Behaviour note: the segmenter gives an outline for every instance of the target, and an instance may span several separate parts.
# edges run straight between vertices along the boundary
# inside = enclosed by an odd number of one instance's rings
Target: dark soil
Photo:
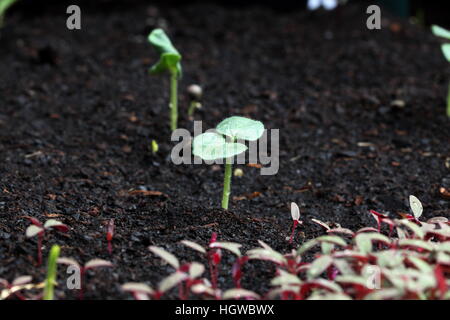
[[[37,282],[45,278],[45,266],[36,267],[36,240],[25,238],[26,214],[44,220],[54,217],[72,228],[66,235],[49,232],[45,241],[45,257],[51,244],[60,243],[63,255],[85,262],[93,258],[109,259],[116,266],[110,270],[97,270],[89,275],[86,299],[130,298],[119,289],[121,284],[131,281],[146,282],[153,286],[172,270],[147,250],[148,245],[161,246],[174,253],[183,261],[206,261],[178,243],[185,238],[206,245],[212,232],[218,232],[220,240],[243,243],[243,251],[257,246],[257,240],[263,240],[279,251],[287,252],[292,248],[286,240],[291,228],[289,204],[293,201],[299,203],[305,223],[301,230],[308,240],[324,232],[310,221],[312,217],[353,229],[376,224],[367,211],[373,209],[394,215],[408,211],[407,200],[411,193],[423,201],[426,216],[450,216],[449,201],[439,196],[439,187],[450,188],[450,172],[446,164],[450,155],[450,125],[445,113],[445,99],[450,69],[440,50],[438,40],[427,30],[384,16],[384,28],[379,32],[365,29],[365,6],[350,5],[333,12],[281,12],[259,7],[231,8],[198,4],[174,8],[137,6],[83,11],[81,31],[68,31],[65,27],[65,8],[56,6],[53,11],[25,17],[20,11],[9,16],[0,44],[0,277],[10,280],[29,273]],[[181,83],[180,126],[192,130],[193,122],[187,119],[188,98],[185,91],[188,84],[199,83],[204,87],[204,108],[195,115],[205,129],[213,127],[228,115],[241,115],[260,120],[269,128],[280,128],[280,170],[276,176],[261,176],[258,169],[241,165],[245,176],[234,179],[229,213],[220,209],[223,167],[202,165],[173,165],[170,160],[171,143],[168,121],[168,77],[150,77],[146,70],[158,59],[145,37],[158,24],[166,25],[174,43],[183,55],[184,77]],[[267,289],[274,270],[256,262],[246,266],[243,287],[261,292]],[[105,236],[106,222],[113,218],[116,225],[113,256],[107,253]],[[229,269],[234,257],[225,253],[221,280],[223,288],[231,288]],[[57,298],[74,298],[78,295],[61,285],[57,290]],[[161,196],[129,195],[132,189],[163,192]],[[158,141],[161,150],[154,156],[149,149],[152,138]]]

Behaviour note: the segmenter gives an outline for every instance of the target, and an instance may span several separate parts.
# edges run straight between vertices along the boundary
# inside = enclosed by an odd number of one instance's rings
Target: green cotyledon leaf
[[[182,68],[180,62],[182,58],[181,54],[177,51],[166,34],[163,29],[154,29],[150,34],[148,38],[149,42],[155,47],[156,51],[160,54],[160,58],[158,62],[150,68],[150,74],[159,74],[166,71],[172,72],[176,72],[178,78],[180,78],[182,74]]]
[[[226,119],[219,123],[217,127],[217,131],[222,134],[233,138],[234,139],[238,139],[250,141],[254,141],[260,138],[264,132],[264,125],[259,121],[254,120],[243,117],[233,116]]]
[[[247,150],[247,146],[243,144],[239,143],[233,143],[227,142],[225,138],[219,134],[209,132],[211,133],[206,133],[196,136],[193,141],[193,154],[205,160],[211,160],[222,159],[232,157],[241,153]]]
[[[435,25],[432,26],[432,31],[435,36],[445,38],[449,40],[450,40],[450,31],[443,28],[439,26]]]

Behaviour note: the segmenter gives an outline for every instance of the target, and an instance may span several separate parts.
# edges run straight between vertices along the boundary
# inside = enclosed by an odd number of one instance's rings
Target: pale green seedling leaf
[[[159,74],[168,71],[172,73],[176,73],[178,78],[180,78],[182,74],[182,70],[180,61],[182,57],[178,51],[175,48],[166,34],[163,29],[155,29],[149,34],[148,40],[155,48],[160,55],[160,59],[156,64],[151,67],[150,72],[152,74]]]
[[[30,225],[26,230],[26,236],[29,238],[33,237],[44,231],[44,229],[35,225]]]
[[[233,138],[234,139],[239,139],[249,141],[253,141],[257,140],[261,137],[264,132],[264,126],[262,122],[243,117],[233,116],[226,119],[219,123],[217,127],[217,131],[222,134]]]
[[[331,266],[333,262],[333,258],[328,255],[324,255],[320,257],[316,259],[315,259],[308,269],[307,274],[309,279],[313,279],[319,276],[320,275]]]
[[[2,27],[4,18],[4,16],[6,12],[14,3],[18,1],[19,0],[0,0],[0,27]]]
[[[160,247],[154,246],[150,246],[149,249],[152,252],[157,255],[169,264],[176,269],[179,269],[180,265],[178,259],[171,253]]]
[[[223,297],[221,297],[225,300],[230,300],[237,299],[235,300],[242,299],[260,299],[259,295],[251,291],[244,289],[236,288],[234,289],[230,289],[224,292]]]
[[[209,245],[210,248],[219,248],[227,250],[231,252],[237,256],[237,257],[241,257],[241,254],[240,249],[242,246],[241,244],[230,242],[215,242]]]
[[[243,144],[239,143],[233,143],[227,142],[225,138],[219,134],[209,132],[196,136],[193,141],[193,154],[205,160],[211,160],[222,159],[232,157],[246,151],[248,147]]]
[[[445,38],[449,40],[450,40],[450,31],[443,28],[439,26],[435,25],[432,26],[432,31],[435,36]]]
[[[200,245],[192,241],[186,240],[182,240],[181,243],[190,248],[203,254],[206,254],[206,250]]]
[[[450,63],[450,44],[443,44],[442,47],[442,51],[444,55],[448,62],[449,61]]]
[[[162,293],[166,292],[185,280],[189,277],[185,273],[181,272],[176,272],[162,280],[159,284],[158,289],[161,293]]]
[[[423,212],[423,207],[419,199],[416,197],[412,195],[410,195],[409,200],[410,206],[414,216],[417,219],[419,219]]]

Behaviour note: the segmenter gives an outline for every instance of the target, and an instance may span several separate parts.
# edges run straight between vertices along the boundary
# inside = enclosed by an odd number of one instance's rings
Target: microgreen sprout
[[[206,256],[210,270],[210,272],[212,287],[215,290],[218,286],[218,282],[219,266],[221,262],[222,258],[222,249],[227,250],[234,254],[237,258],[233,266],[232,271],[233,282],[234,281],[237,288],[240,288],[240,283],[242,275],[242,266],[248,261],[248,257],[243,257],[240,251],[241,245],[236,243],[230,242],[217,242],[217,233],[213,232],[209,242],[208,249],[203,248],[202,246],[194,242],[187,240],[180,241],[181,243],[190,248]]]
[[[179,295],[180,300],[184,300],[187,299],[192,286],[199,282],[196,279],[204,273],[204,267],[202,264],[195,262],[184,264],[180,264],[179,260],[172,254],[164,249],[156,246],[150,246],[149,250],[153,253],[158,256],[175,269],[176,272],[167,277],[159,283],[158,288],[153,294],[153,299],[158,299],[165,293],[174,287],[178,285]],[[136,298],[136,290],[133,293]],[[127,289],[130,289],[129,285]]]
[[[432,32],[433,32],[435,36],[443,38],[450,40],[450,31],[436,25],[432,25]],[[448,62],[450,62],[450,43],[444,43],[446,44],[442,44],[441,48],[444,55]],[[447,100],[447,114],[450,118],[450,85],[449,83],[449,88]]]
[[[9,281],[0,278],[0,300],[3,300],[13,295],[15,295],[18,299],[22,300],[26,300],[26,297],[21,294],[20,291],[24,289],[30,284],[32,280],[31,276],[25,275],[27,276],[21,276],[15,279],[10,283]]]
[[[232,158],[248,149],[246,145],[235,141],[237,140],[256,141],[261,137],[264,131],[264,126],[261,122],[242,117],[234,116],[221,121],[216,128],[217,132],[207,132],[195,137],[193,141],[193,154],[205,160],[210,160],[225,159],[225,166],[224,181],[222,201],[222,208],[228,210],[231,183],[232,169]],[[227,142],[225,135],[231,140]]]
[[[43,297],[44,300],[53,300],[54,298],[54,287],[56,283],[57,273],[57,260],[59,256],[60,252],[60,247],[57,245],[53,245],[50,251],[48,262],[47,272],[47,276],[45,282],[44,292]]]
[[[38,265],[42,265],[42,244],[45,234],[46,230],[54,229],[61,232],[66,232],[70,229],[67,226],[59,221],[52,219],[47,220],[44,225],[37,219],[33,217],[25,216],[32,223],[26,230],[26,236],[29,238],[36,236],[38,237],[37,245]]]
[[[114,223],[114,219],[110,219],[107,226],[106,240],[107,239],[108,246],[108,250],[109,254],[112,254],[112,242],[114,235],[115,224]]]
[[[89,261],[83,266],[82,266],[75,260],[71,258],[62,257],[57,260],[58,263],[76,267],[79,271],[80,279],[80,284],[79,299],[82,300],[84,295],[85,285],[85,281],[86,273],[88,270],[95,269],[103,267],[113,267],[112,263],[108,261],[100,259],[93,259]]]
[[[181,77],[182,73],[181,63],[180,63],[182,56],[175,48],[166,34],[162,29],[155,29],[150,34],[148,38],[149,41],[155,48],[160,55],[159,61],[151,67],[150,72],[152,74],[160,74],[167,71],[170,75],[170,126],[172,131],[177,130],[178,112],[178,95],[177,93],[178,81]]]
[[[19,0],[0,0],[0,28],[2,28],[4,23],[4,17],[6,12],[12,5],[18,1]]]
[[[191,119],[193,115],[195,110],[196,109],[200,109],[202,106],[201,102],[200,102],[202,98],[203,92],[202,88],[199,85],[193,84],[189,86],[187,90],[189,95],[190,101],[190,105],[188,111],[188,115]]]
[[[292,232],[291,235],[289,242],[290,244],[292,243],[294,238],[295,230],[299,224],[302,224],[302,221],[300,221],[300,210],[297,204],[293,202],[291,204],[291,215],[293,222]]]

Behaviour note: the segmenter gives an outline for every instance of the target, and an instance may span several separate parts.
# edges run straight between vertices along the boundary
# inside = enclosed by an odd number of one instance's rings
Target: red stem
[[[80,270],[80,285],[79,296],[79,300],[83,300],[84,298],[84,286],[85,270],[86,269],[82,268]]]
[[[298,224],[298,220],[294,220],[293,223],[292,231],[289,243],[292,244],[294,237],[295,230]]]
[[[38,266],[41,266],[42,264],[42,245],[43,237],[43,233],[39,233],[38,236],[38,245],[37,243],[38,249]]]

